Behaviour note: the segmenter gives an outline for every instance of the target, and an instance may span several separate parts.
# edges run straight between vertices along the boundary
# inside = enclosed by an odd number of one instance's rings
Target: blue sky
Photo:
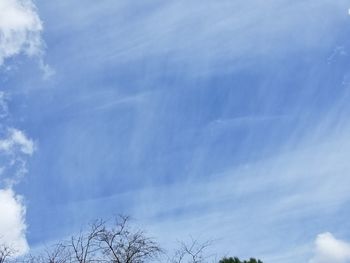
[[[164,1],[148,0],[140,2],[102,0],[98,1],[43,1],[0,0],[0,88],[1,130],[0,145],[1,171],[0,207],[13,207],[12,213],[16,220],[0,220],[0,232],[12,228],[23,251],[64,238],[94,218],[109,218],[119,213],[128,214],[169,249],[191,235],[202,240],[215,239],[215,249],[219,255],[256,256],[267,262],[294,262],[298,260],[311,263],[334,262],[350,262],[349,228],[350,198],[350,126],[349,115],[350,83],[349,0],[253,1]]]

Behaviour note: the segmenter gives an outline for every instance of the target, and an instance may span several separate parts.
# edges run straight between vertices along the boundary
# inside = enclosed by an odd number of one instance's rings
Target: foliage
[[[263,263],[262,261],[258,259],[258,260],[254,258],[251,258],[248,260],[241,261],[239,258],[235,257],[234,258],[232,257],[226,258],[226,257],[222,259],[218,262],[221,263]]]

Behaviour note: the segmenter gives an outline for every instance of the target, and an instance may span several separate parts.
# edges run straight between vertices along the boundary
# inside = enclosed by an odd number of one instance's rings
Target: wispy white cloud
[[[328,233],[323,233],[318,235],[315,241],[314,256],[308,263],[327,263],[331,262],[336,263],[346,263],[350,262],[350,243],[340,240],[335,238],[331,233],[327,232]]]
[[[35,150],[35,144],[32,140],[27,137],[23,131],[17,129],[11,128],[6,128],[5,135],[0,140],[0,166],[1,170],[0,175],[0,185],[5,184],[8,188],[19,182],[23,175],[27,174],[26,162],[27,164],[27,157],[32,155]]]
[[[60,26],[73,27],[77,30],[88,30],[98,21],[102,21],[105,33],[88,40],[92,44],[85,46],[89,49],[84,52],[76,52],[83,47],[77,42],[76,49],[72,48],[71,58],[78,57],[85,61],[87,57],[97,65],[115,60],[122,61],[128,61],[145,57],[164,56],[173,63],[199,68],[203,71],[195,71],[204,74],[209,70],[213,70],[214,65],[218,66],[229,62],[230,67],[240,67],[257,63],[256,58],[260,57],[279,58],[295,52],[310,50],[318,50],[334,44],[334,29],[347,19],[348,2],[344,0],[335,2],[330,0],[308,1],[266,1],[233,2],[229,1],[211,2],[193,1],[189,2],[180,0],[159,3],[151,12],[140,12],[126,23],[122,23],[123,19],[116,21],[108,17],[109,11],[113,8],[113,16],[122,18],[126,14],[135,12],[134,3],[123,1],[112,7],[108,1],[100,4],[91,9],[81,11],[78,5],[70,6],[77,9],[77,16],[65,16],[64,22]],[[149,1],[145,2],[139,6],[147,8]],[[232,61],[238,62],[233,65]]]
[[[94,206],[86,205],[86,211],[99,210],[105,204],[118,204],[123,200],[136,218],[149,219],[148,223],[157,222],[152,228],[153,232],[164,241],[190,234],[204,233],[208,238],[224,238],[222,249],[235,253],[245,253],[244,256],[267,255],[280,252],[286,255],[283,262],[292,261],[295,256],[290,251],[290,246],[279,249],[285,239],[277,228],[283,228],[289,239],[300,237],[301,233],[288,233],[291,225],[303,219],[313,217],[338,208],[350,199],[350,182],[347,175],[350,170],[348,159],[350,152],[348,129],[323,123],[318,130],[305,121],[299,126],[304,130],[310,130],[309,137],[286,142],[284,150],[261,160],[249,162],[208,177],[192,178],[189,171],[187,180],[178,181],[172,185],[161,185],[133,192],[125,196],[116,195],[114,200],[97,200]],[[126,23],[118,24],[102,17],[103,12],[94,12],[95,6],[77,13],[86,12],[86,16],[97,18],[103,25],[98,25],[105,31],[95,30],[96,35],[91,36],[91,31],[86,31],[82,36],[91,38],[82,47],[80,38],[76,40],[76,48],[67,49],[70,58],[80,57],[84,63],[74,63],[70,60],[64,61],[72,67],[86,63],[92,63],[99,67],[107,61],[131,60],[149,56],[161,56],[178,61],[181,66],[190,64],[201,67],[214,67],[229,60],[249,60],[256,64],[258,56],[270,57],[290,55],[299,51],[316,51],[334,41],[337,27],[346,14],[347,1],[322,0],[318,1],[265,1],[242,2],[223,1],[203,4],[199,1],[171,1],[161,4],[151,12],[142,12]],[[209,126],[214,129],[226,129],[241,126],[258,125],[263,122],[274,122],[274,118],[250,118],[245,118],[217,121]],[[90,30],[89,20],[84,17],[72,16],[67,12],[68,19],[62,19],[68,28],[73,27],[69,17]],[[142,151],[142,142],[148,129],[139,128],[140,140],[136,140],[135,149]],[[117,100],[95,109],[106,110],[125,102]],[[98,3],[99,8],[106,3],[106,9],[110,10],[110,1]],[[340,134],[335,132],[321,137],[332,129],[343,130]],[[247,145],[248,151],[255,151],[255,145]],[[279,255],[271,255],[276,260],[271,262],[278,262]],[[202,74],[201,69],[189,73]],[[126,3],[119,11],[129,8]],[[266,96],[274,96],[270,89]],[[209,158],[226,158],[222,155]],[[79,210],[81,215],[82,205],[78,204]],[[338,115],[331,120],[340,120]],[[177,160],[171,160],[175,167]],[[241,66],[240,62],[232,66]]]
[[[17,148],[21,153],[28,155],[32,155],[34,151],[34,142],[30,139],[21,131],[17,129],[12,128],[7,131],[9,132],[8,133],[7,138],[0,140],[0,151],[5,153],[6,154],[14,154]]]
[[[38,64],[39,62],[39,69],[42,71],[43,75],[43,79],[46,80],[50,79],[54,74],[55,76],[56,71],[48,64],[45,63],[43,59],[44,58],[40,58]]]
[[[173,240],[182,240],[190,235],[204,239],[216,239],[216,253],[248,257],[253,255],[261,258],[268,262],[293,262],[297,258],[306,260],[311,251],[310,241],[304,238],[302,228],[309,229],[316,218],[321,218],[337,213],[350,199],[350,180],[349,176],[350,166],[348,159],[350,152],[349,125],[341,125],[333,132],[327,134],[326,130],[332,130],[335,126],[329,126],[322,122],[322,132],[318,132],[318,127],[311,128],[306,136],[299,138],[298,144],[288,141],[285,150],[267,158],[247,163],[207,177],[188,178],[172,184],[164,184],[123,193],[113,196],[70,205],[88,213],[92,210],[104,217],[103,204],[126,204],[128,213],[138,219],[168,248],[174,246]],[[59,207],[58,214],[66,209]],[[287,229],[294,229],[292,233]]]
[[[8,116],[8,111],[7,98],[5,92],[0,91],[0,119],[2,119]]]
[[[317,217],[324,217],[337,211],[350,200],[350,179],[348,175],[350,168],[348,160],[350,149],[348,129],[343,127],[342,132],[317,138],[317,129],[310,129],[310,135],[314,135],[312,140],[308,137],[299,140],[298,145],[289,145],[286,150],[268,158],[246,164],[206,178],[196,178],[180,183],[141,191],[133,196],[138,196],[133,214],[138,218],[149,218],[148,223],[152,225],[152,229],[166,244],[170,236],[181,239],[190,233],[195,236],[199,235],[209,238],[217,238],[224,241],[218,246],[218,251],[234,254],[240,253],[244,256],[258,255],[270,262],[278,262],[278,258],[284,256],[284,262],[292,262],[297,256],[290,252],[291,247],[284,247],[280,240],[287,233],[281,233],[279,229],[294,228],[299,220],[303,220],[306,225]],[[305,249],[309,241],[304,240],[305,243],[295,243],[295,248],[300,246],[299,254],[307,255],[309,250]],[[289,241],[298,239],[302,233],[297,231],[289,236]],[[270,237],[260,244],[259,239],[265,239],[266,234]],[[157,221],[156,225],[150,223]]]

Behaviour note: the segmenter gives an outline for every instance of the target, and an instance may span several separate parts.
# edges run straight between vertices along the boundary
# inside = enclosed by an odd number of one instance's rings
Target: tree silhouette
[[[61,242],[56,245],[47,248],[40,253],[33,255],[27,255],[19,258],[14,249],[6,245],[0,245],[0,263],[138,263],[161,262],[165,261],[169,263],[212,263],[218,261],[212,257],[216,254],[208,254],[208,248],[214,243],[211,241],[201,242],[192,238],[189,243],[179,242],[180,246],[176,249],[171,257],[166,253],[154,239],[150,237],[143,231],[130,227],[129,222],[129,217],[125,216],[118,216],[112,225],[109,221],[96,220],[86,229],[81,230],[79,233],[72,235],[70,239]],[[217,263],[263,263],[261,260],[253,258],[241,261],[238,257],[224,257]]]

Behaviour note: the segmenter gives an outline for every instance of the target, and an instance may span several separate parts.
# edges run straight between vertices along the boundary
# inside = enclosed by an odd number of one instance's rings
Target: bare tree
[[[72,236],[69,241],[59,244],[47,250],[43,254],[34,256],[28,256],[20,261],[23,263],[110,263],[142,263],[148,260],[156,258],[162,251],[158,245],[153,239],[146,236],[144,232],[140,230],[134,231],[129,227],[128,222],[129,218],[124,216],[119,216],[113,225],[108,225],[105,221],[97,220],[92,223],[87,231],[81,231],[78,235]],[[0,261],[0,263],[5,263],[4,261]]]
[[[100,243],[100,247],[104,256],[106,256],[109,262],[118,263],[140,263],[145,262],[148,260],[156,258],[160,254],[162,253],[162,250],[158,244],[151,238],[147,237],[145,233],[142,230],[132,231],[128,224],[129,217],[123,216],[118,216],[115,223],[111,228],[105,228],[100,232],[98,236]]]
[[[43,254],[35,255],[27,255],[19,257],[17,251],[4,244],[0,244],[0,263],[101,263],[147,263],[152,260],[157,260],[162,261],[166,258],[168,263],[211,263],[218,262],[215,257],[215,254],[208,255],[208,247],[212,245],[212,241],[201,242],[191,237],[190,243],[180,242],[180,246],[171,257],[164,253],[158,244],[153,238],[147,236],[144,231],[135,229],[129,226],[129,217],[125,216],[118,216],[113,224],[111,225],[102,220],[97,220],[90,224],[88,231],[82,231],[77,235],[73,236],[67,241],[46,249]],[[262,261],[252,258],[248,260],[241,261],[237,258],[231,258],[224,257],[218,263],[262,263]]]
[[[27,263],[70,263],[70,252],[67,247],[61,243],[60,243],[48,248],[46,248],[44,252],[38,255],[35,255],[29,254],[22,258],[17,260],[16,262]]]
[[[69,246],[71,250],[71,259],[70,257],[71,262],[82,263],[98,262],[102,262],[103,260],[99,258],[99,253],[100,249],[98,237],[105,231],[105,222],[101,220],[98,220],[91,224],[88,232],[82,232],[82,230],[78,236],[72,236]]]
[[[16,252],[16,250],[7,245],[3,244],[1,244],[0,247],[0,263],[2,263],[9,262],[14,256]]]
[[[210,257],[211,259],[211,255],[207,255],[205,250],[213,243],[210,241],[208,241],[201,243],[197,240],[191,237],[191,239],[190,243],[180,242],[180,248],[175,251],[174,255],[170,260],[171,263],[201,263],[206,262]]]
[[[50,249],[46,249],[46,251],[45,255],[41,257],[41,262],[37,262],[40,263],[68,263],[70,260],[71,255],[67,247],[61,243],[59,243],[52,248]]]

